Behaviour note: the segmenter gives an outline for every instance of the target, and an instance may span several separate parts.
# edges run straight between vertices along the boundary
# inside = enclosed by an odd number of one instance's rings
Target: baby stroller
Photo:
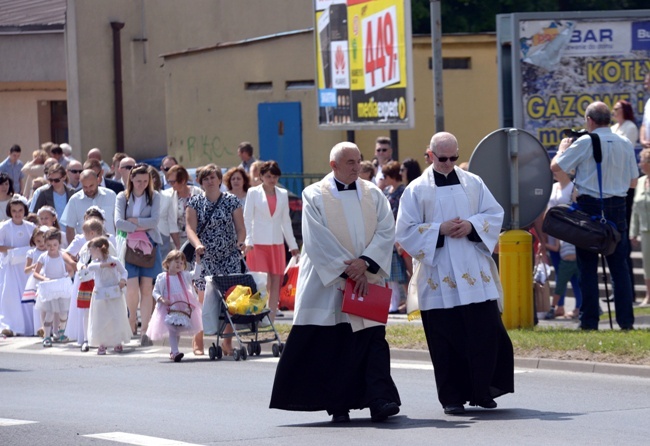
[[[206,294],[211,287],[217,302],[216,307],[218,322],[217,336],[216,343],[212,343],[208,350],[209,358],[213,360],[222,358],[223,354],[220,339],[236,337],[239,347],[233,349],[233,357],[235,361],[246,360],[248,356],[261,355],[261,343],[272,343],[272,352],[274,357],[278,357],[282,352],[284,345],[269,316],[271,310],[265,309],[259,314],[240,315],[240,314],[231,315],[226,304],[226,295],[229,290],[237,285],[250,287],[254,295],[258,291],[256,283],[252,275],[248,273],[241,274],[217,275],[206,277]],[[228,323],[233,327],[233,333],[224,333]],[[260,324],[265,319],[268,325]],[[271,338],[266,334],[272,334]]]

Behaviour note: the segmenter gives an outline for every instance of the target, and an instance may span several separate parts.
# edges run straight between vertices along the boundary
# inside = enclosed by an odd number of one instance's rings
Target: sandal
[[[102,345],[100,345],[97,352],[98,355],[105,355],[106,353],[106,347]]]
[[[52,339],[50,337],[46,337],[43,341],[42,343],[43,347],[52,347]]]
[[[69,338],[66,336],[65,335],[65,330],[61,329],[57,331],[59,332],[58,333],[57,342],[61,343],[65,343],[69,342]]]
[[[228,348],[225,346],[223,342],[222,341],[221,346],[222,352],[224,356],[232,356],[234,349],[232,346],[232,345]]]
[[[120,345],[116,345],[113,350],[116,353],[122,353],[123,351],[123,347],[120,343]]]
[[[87,341],[84,341],[81,346],[80,350],[82,351],[80,352],[88,352],[89,350],[89,345]]]

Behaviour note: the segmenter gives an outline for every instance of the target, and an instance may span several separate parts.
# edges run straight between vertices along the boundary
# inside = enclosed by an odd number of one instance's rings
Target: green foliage
[[[534,2],[511,0],[441,0],[442,28],[443,33],[465,33],[492,32],[496,31],[496,15],[500,14],[520,12],[584,11],[607,10],[624,10],[648,8],[648,0],[620,0],[616,2],[601,0],[538,0]],[[412,14],[412,24],[413,34],[430,34],[430,0],[411,0]]]

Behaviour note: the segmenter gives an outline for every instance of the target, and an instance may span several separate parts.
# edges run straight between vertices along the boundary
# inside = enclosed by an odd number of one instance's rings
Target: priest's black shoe
[[[454,404],[450,405],[444,406],[444,412],[445,414],[456,415],[464,414],[465,413],[465,409],[463,405],[461,404]]]
[[[483,408],[489,409],[493,409],[497,407],[497,403],[492,399],[487,399],[477,403],[477,405]]]
[[[331,422],[334,423],[343,423],[350,422],[349,411],[337,411],[332,413],[332,418]]]
[[[376,422],[381,422],[385,420],[390,416],[398,414],[400,410],[398,405],[394,402],[390,402],[386,400],[381,399],[377,399],[370,403],[371,421]]]

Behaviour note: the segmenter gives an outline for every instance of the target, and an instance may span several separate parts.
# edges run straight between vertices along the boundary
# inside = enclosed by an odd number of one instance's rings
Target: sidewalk
[[[538,358],[515,357],[515,368],[549,370],[588,373],[593,373],[650,378],[650,366],[593,362],[589,361],[565,360]],[[391,358],[396,360],[425,362],[430,363],[430,358],[428,350],[403,349],[391,348]],[[577,329],[579,320],[561,319],[546,321],[541,319],[538,326],[573,328]],[[402,314],[389,315],[388,325],[410,323],[419,325],[418,321],[409,322],[406,315]],[[650,328],[650,316],[636,316],[635,328],[641,328],[646,329]],[[283,311],[283,316],[276,319],[276,324],[291,324],[293,319],[293,312]],[[601,318],[600,329],[607,330],[609,326],[606,303],[601,302],[605,313]],[[215,341],[216,336],[206,336],[205,341],[206,356],[208,347]],[[180,342],[184,347],[191,348],[192,344],[191,338],[185,336]],[[262,351],[266,354],[271,352],[271,343],[262,344]],[[570,311],[574,307],[568,308],[569,302],[574,299],[567,299],[566,308]],[[618,328],[614,319],[614,328]]]

